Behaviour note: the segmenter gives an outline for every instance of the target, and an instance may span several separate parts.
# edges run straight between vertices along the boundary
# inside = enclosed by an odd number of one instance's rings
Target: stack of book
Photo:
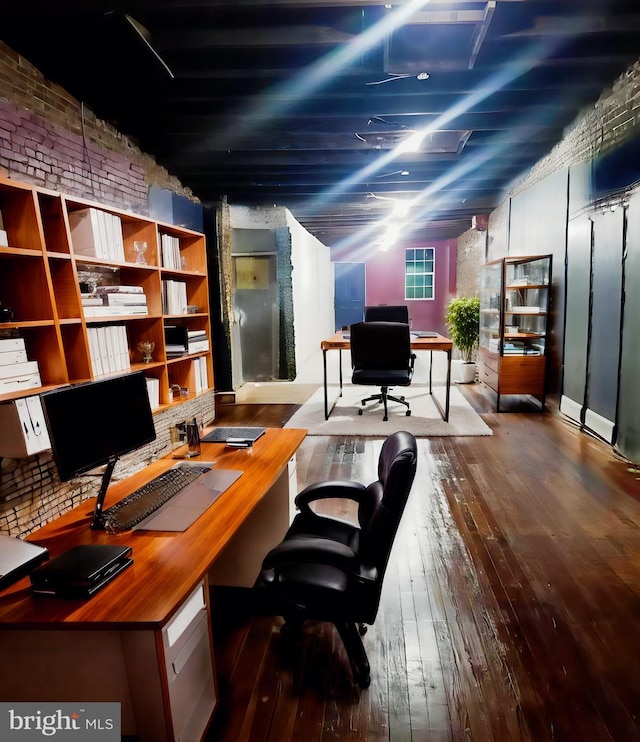
[[[187,313],[187,286],[186,282],[167,280],[162,280],[162,308],[164,314],[178,315]]]
[[[183,268],[180,251],[180,245],[179,238],[166,234],[160,234],[161,246],[161,258],[163,267],[174,270],[180,270]]]
[[[87,329],[92,370],[94,376],[100,376],[117,372],[130,370],[130,361],[126,329],[125,324],[111,324],[107,325],[92,326]]]
[[[131,315],[148,315],[147,299],[141,286],[110,285],[97,287],[94,294],[82,294],[82,304],[85,317],[97,317]]]
[[[188,332],[186,327],[174,325],[165,325],[165,350],[167,358],[173,358],[183,356],[189,352],[188,347]]]
[[[523,341],[505,341],[503,351],[503,355],[523,355],[525,352],[525,345]]]
[[[19,337],[0,338],[0,394],[11,393],[17,391],[40,387],[42,386],[38,362],[28,360],[24,339]]]
[[[209,350],[209,340],[205,330],[189,330],[187,333],[187,338],[188,342],[187,349],[189,354],[196,353],[205,352]]]
[[[77,254],[106,259],[112,261],[125,262],[125,259],[121,220],[119,216],[93,208],[85,208],[69,213],[69,222],[74,252]]]

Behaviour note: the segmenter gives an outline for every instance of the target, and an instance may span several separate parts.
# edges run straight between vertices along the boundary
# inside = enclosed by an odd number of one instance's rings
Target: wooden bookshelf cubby
[[[61,385],[84,382],[123,371],[97,372],[91,356],[90,328],[125,325],[130,371],[141,370],[160,381],[160,408],[178,403],[173,397],[170,385],[178,383],[189,390],[186,400],[196,395],[195,380],[197,374],[198,394],[214,388],[212,350],[167,359],[164,324],[180,324],[205,333],[211,339],[205,236],[200,233],[106,206],[0,177],[0,212],[8,244],[0,246],[0,306],[14,311],[10,321],[0,322],[0,337],[23,337],[29,361],[38,361],[42,387],[0,393],[0,403]],[[106,238],[119,240],[125,260],[74,251],[73,214],[90,208],[121,228],[121,235],[107,232]],[[148,314],[100,314],[100,306],[85,315],[81,286],[87,276],[93,277],[93,284],[143,287]],[[188,311],[163,315],[162,286],[165,280],[180,282],[186,286]],[[173,239],[175,257],[171,267],[163,266],[162,234]],[[145,339],[155,343],[152,362],[144,363],[136,345]],[[135,243],[146,243],[142,263]]]

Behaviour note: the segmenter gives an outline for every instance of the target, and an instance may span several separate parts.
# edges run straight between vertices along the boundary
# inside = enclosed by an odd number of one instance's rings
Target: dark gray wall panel
[[[589,317],[591,260],[591,239],[592,221],[586,217],[579,217],[569,222],[568,235],[566,293],[566,317],[564,355],[564,373],[562,394],[581,406],[584,404],[586,391]]]
[[[555,173],[516,196],[511,201],[509,245],[509,256],[530,255],[553,253],[555,266],[557,250],[563,265],[566,239],[566,227],[568,203],[568,168]]]
[[[614,212],[608,211],[594,217],[592,305],[592,321],[587,390],[587,408],[610,421],[615,421],[618,385],[622,283],[622,264],[624,211],[620,208]]]
[[[621,357],[619,406],[618,411],[618,430],[616,446],[623,455],[634,461],[640,461],[640,270],[640,195],[635,195],[631,201],[628,211],[627,252],[625,263],[624,299],[623,327]]]
[[[550,253],[553,257],[551,301],[551,311],[547,352],[547,392],[554,393],[559,392],[562,366],[562,350],[564,343],[565,264],[569,182],[569,170],[564,168],[511,199],[509,238],[509,256],[546,254]]]

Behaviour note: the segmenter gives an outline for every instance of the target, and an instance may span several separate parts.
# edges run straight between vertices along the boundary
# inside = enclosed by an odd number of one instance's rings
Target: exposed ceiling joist
[[[331,246],[362,232],[369,241],[390,207],[383,199],[398,197],[416,201],[410,228],[426,239],[455,237],[470,227],[472,216],[489,212],[500,203],[507,189],[560,140],[568,124],[640,56],[640,15],[636,0],[401,0],[388,9],[384,0],[59,0],[36,0],[3,8],[0,39],[35,64],[44,74],[136,141],[207,204],[224,197],[231,203],[284,205],[308,229]],[[419,135],[418,151],[408,151],[409,140]]]

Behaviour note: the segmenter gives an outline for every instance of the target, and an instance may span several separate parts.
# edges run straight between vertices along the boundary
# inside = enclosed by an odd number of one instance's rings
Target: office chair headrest
[[[379,459],[378,466],[378,477],[382,484],[385,484],[395,463],[400,460],[407,461],[409,465],[407,471],[413,470],[414,474],[417,460],[417,443],[415,437],[411,434],[405,431],[398,431],[387,438],[383,445]]]

